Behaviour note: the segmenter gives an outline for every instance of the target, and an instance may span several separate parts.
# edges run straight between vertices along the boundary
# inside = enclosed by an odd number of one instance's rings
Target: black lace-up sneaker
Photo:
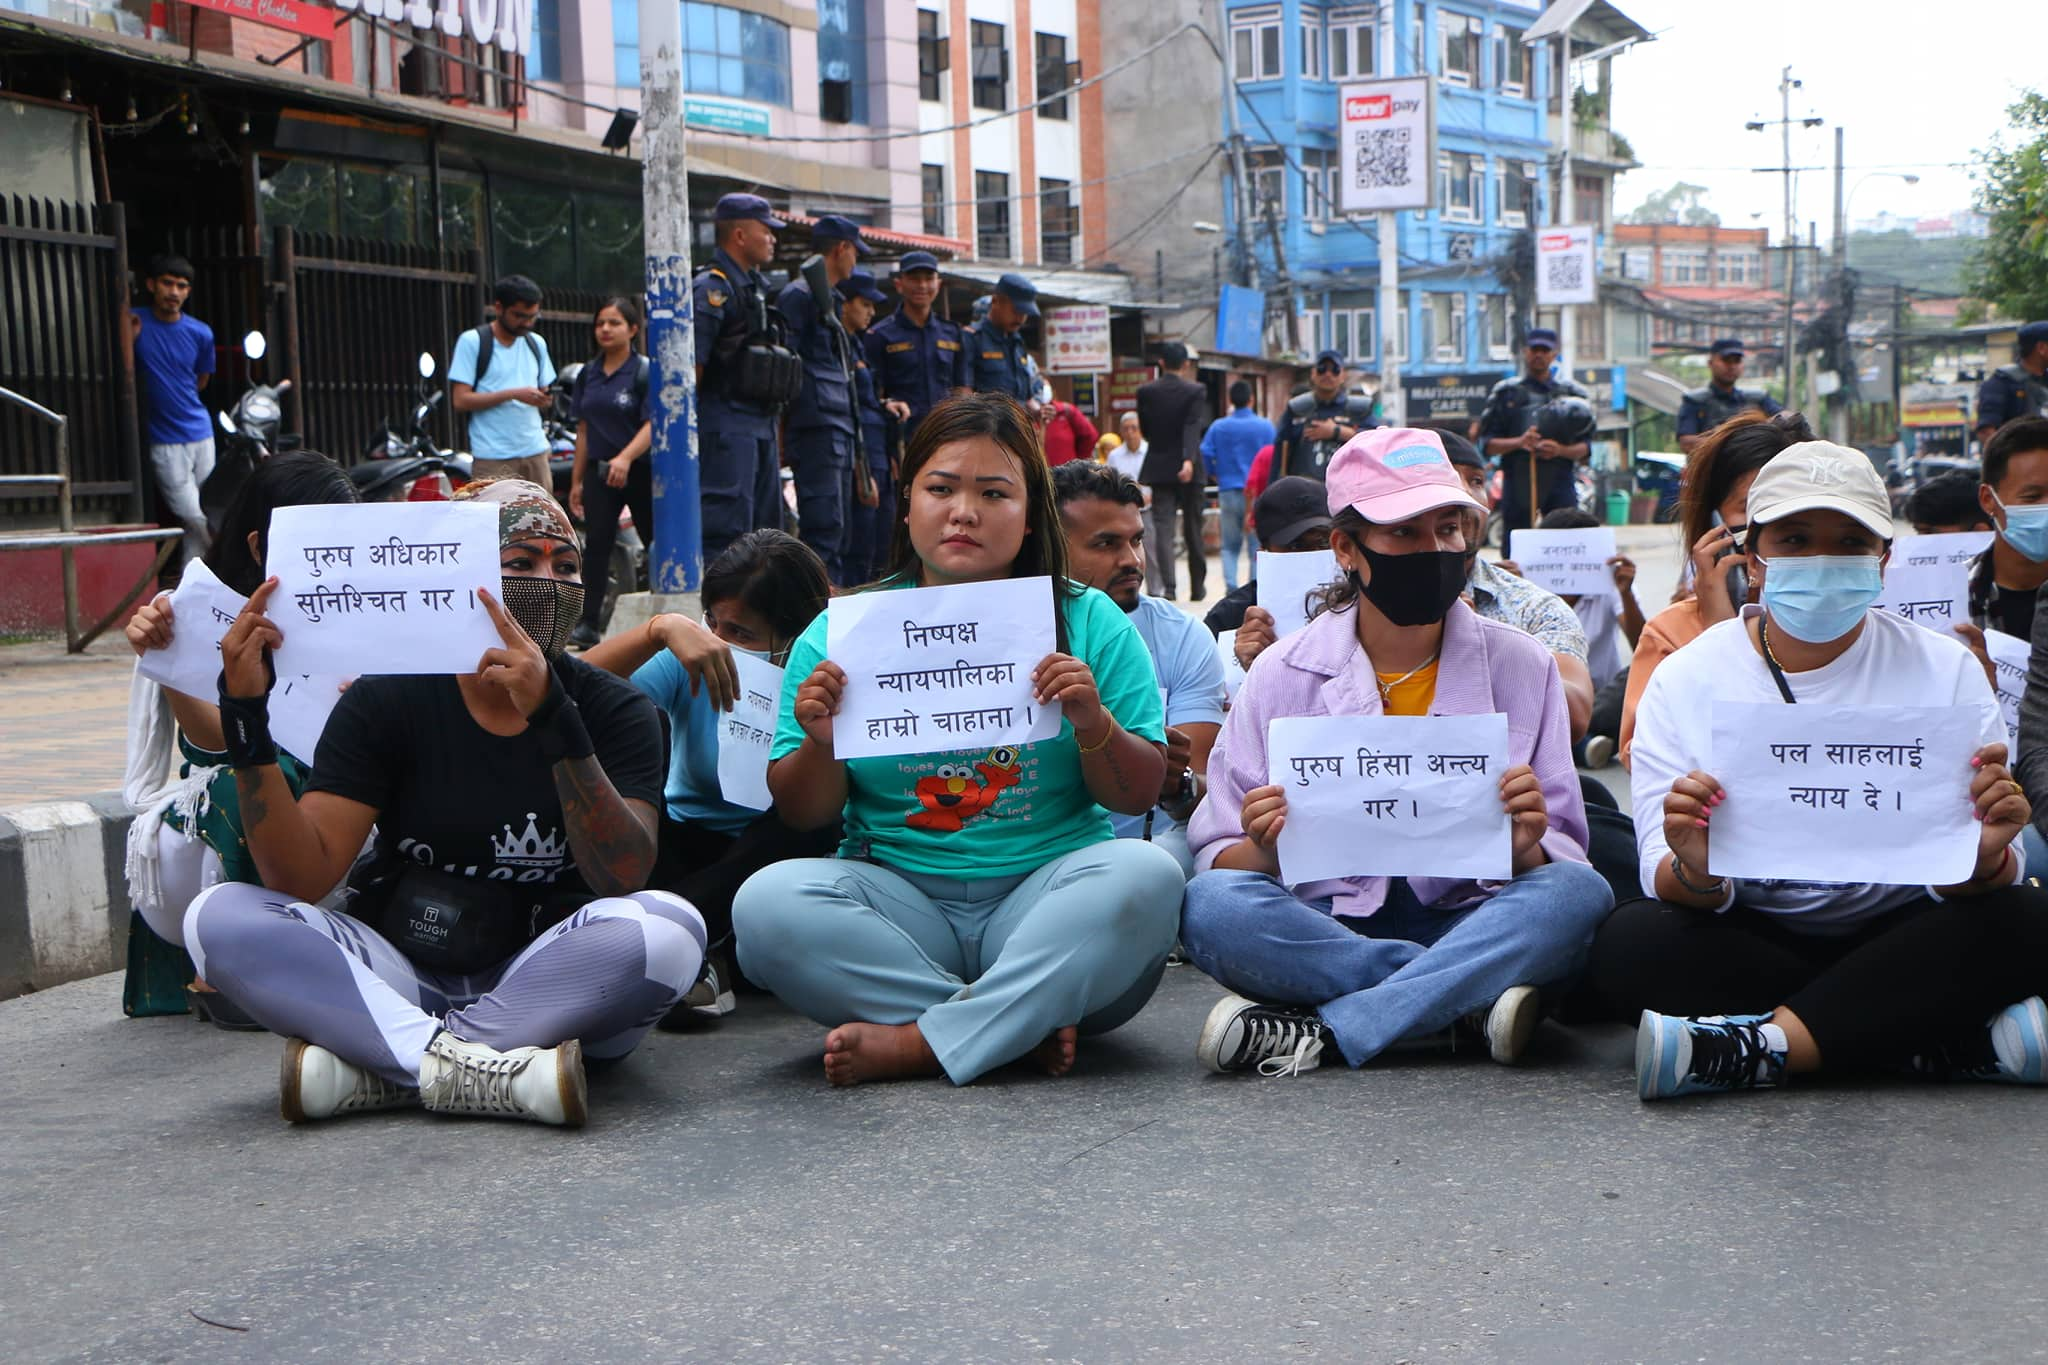
[[[2038,1085],[2048,1083],[2048,1006],[2041,997],[2033,997],[1995,1014],[1981,1031],[1965,1039],[1937,1047],[1910,1059],[1913,1072],[1937,1080],[1957,1081],[1968,1080]]]
[[[1646,1100],[1776,1086],[1782,1082],[1787,1055],[1773,1045],[1763,1031],[1770,1015],[1711,1016],[1696,1018],[1665,1016],[1646,1009],[1640,1017],[1636,1051],[1639,1097]]]
[[[1219,1074],[1253,1068],[1264,1076],[1293,1076],[1318,1067],[1325,1047],[1335,1048],[1334,1035],[1310,1007],[1261,1004],[1236,995],[1227,995],[1212,1009],[1203,1026],[1197,1049],[1198,1061]]]

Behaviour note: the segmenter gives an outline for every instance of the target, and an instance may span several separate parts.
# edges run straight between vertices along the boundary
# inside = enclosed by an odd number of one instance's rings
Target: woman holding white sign
[[[1036,705],[1059,702],[1065,715],[1057,737],[1015,747],[845,759],[834,752],[834,728],[848,674],[825,656],[828,619],[817,619],[791,651],[769,782],[778,809],[793,828],[818,828],[844,815],[846,838],[838,858],[785,861],[753,876],[734,902],[735,939],[743,972],[828,1029],[823,1066],[832,1084],[943,1074],[959,1085],[1028,1053],[1054,1076],[1073,1066],[1078,1033],[1104,1033],[1133,1017],[1155,990],[1178,926],[1183,875],[1171,855],[1143,841],[1115,839],[1106,810],[1138,815],[1152,807],[1165,773],[1164,715],[1150,654],[1123,611],[1103,593],[1071,582],[1054,488],[1028,414],[1008,396],[985,393],[943,401],[919,425],[903,464],[900,515],[890,572],[867,592],[1048,577],[1056,647],[1031,672]]]
[[[1287,1076],[1316,1066],[1331,1045],[1358,1067],[1397,1042],[1438,1032],[1478,1012],[1496,1060],[1517,1061],[1540,1017],[1536,987],[1560,987],[1572,976],[1614,896],[1586,859],[1586,828],[1560,675],[1544,645],[1515,627],[1481,619],[1464,601],[1467,515],[1478,508],[1434,431],[1393,429],[1362,432],[1340,450],[1327,471],[1332,547],[1345,574],[1306,627],[1271,646],[1254,663],[1211,754],[1209,792],[1188,830],[1200,872],[1189,885],[1181,939],[1190,958],[1233,992],[1210,1012],[1197,1055],[1211,1069]],[[1497,779],[1512,877],[1503,882],[1444,876],[1362,876],[1290,883],[1278,848],[1294,775],[1269,771],[1269,723],[1280,718],[1327,716],[1480,716],[1506,713],[1507,766]],[[1407,802],[1372,801],[1366,814],[1400,820]],[[1404,753],[1395,757],[1421,775],[1426,760]],[[1358,767],[1388,761],[1360,748]]]
[[[583,1058],[622,1058],[696,979],[707,939],[703,920],[680,896],[642,889],[655,860],[664,763],[654,705],[627,683],[563,653],[581,608],[580,554],[572,523],[544,489],[520,479],[467,484],[461,496],[496,508],[500,543],[498,591],[477,590],[501,641],[468,674],[366,676],[355,681],[328,722],[303,797],[284,783],[268,731],[269,654],[284,638],[265,611],[279,580],[260,585],[222,643],[221,710],[249,845],[265,886],[221,885],[201,894],[186,916],[186,941],[204,975],[266,1028],[286,1036],[279,1107],[291,1122],[401,1106],[580,1127],[586,1108]],[[348,914],[312,904],[349,876]],[[350,871],[374,827],[375,854]]]
[[[1644,694],[1635,729],[1633,774],[1642,884],[1656,897],[1623,905],[1598,934],[1588,981],[1620,1016],[1638,1020],[1637,1083],[1643,1100],[1780,1085],[1792,1073],[1904,1065],[1943,1076],[2041,1083],[2048,1074],[2048,895],[2023,885],[2024,857],[2015,843],[2031,809],[2008,769],[2005,725],[1980,663],[1960,641],[1874,609],[1894,529],[1887,489],[1859,451],[1814,440],[1789,447],[1757,472],[1747,498],[1744,564],[1761,597],[1662,662]],[[1958,748],[1923,746],[1917,734],[1873,731],[1864,743],[1825,743],[1843,710],[1905,703],[1962,713]],[[1908,823],[1934,829],[1940,815],[1905,803],[1950,783],[1963,847],[1872,848],[1869,832],[1903,809]],[[1758,712],[1794,705],[1813,717],[1781,742],[1763,744],[1740,778],[1724,765],[1747,750],[1716,714],[1744,704]],[[1834,865],[1877,869],[1887,856],[1910,864],[1886,883],[1816,879]],[[1781,876],[1735,878],[1714,871],[1741,861],[1785,867]],[[1955,864],[1938,878],[1925,858]]]

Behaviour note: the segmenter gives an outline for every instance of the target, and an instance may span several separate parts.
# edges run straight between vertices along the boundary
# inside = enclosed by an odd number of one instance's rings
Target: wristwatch
[[[1181,777],[1174,798],[1174,803],[1178,805],[1192,804],[1196,794],[1196,779],[1191,767],[1183,767]]]

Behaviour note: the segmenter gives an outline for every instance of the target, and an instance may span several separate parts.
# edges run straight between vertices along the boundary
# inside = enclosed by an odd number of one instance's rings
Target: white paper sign
[[[268,710],[271,733],[278,746],[308,766],[314,763],[319,739],[331,714],[339,703],[345,680],[331,675],[279,675],[269,697]]]
[[[1246,671],[1237,658],[1235,651],[1235,630],[1220,633],[1217,638],[1216,645],[1222,665],[1226,706],[1233,702],[1245,679]]]
[[[266,568],[281,581],[267,611],[284,638],[273,659],[279,674],[449,674],[474,672],[483,653],[503,643],[476,589],[500,592],[498,507],[482,503],[421,502],[283,507],[272,512]]]
[[[1261,549],[1257,555],[1257,603],[1274,617],[1276,638],[1283,638],[1307,624],[1307,601],[1317,590],[1338,580],[1343,574],[1332,551],[1279,552]]]
[[[827,657],[846,672],[847,682],[833,726],[835,756],[842,759],[1018,745],[1058,735],[1062,718],[1060,705],[1040,706],[1033,697],[1031,674],[1056,645],[1050,581],[1037,577],[961,585],[867,592],[833,599],[828,607]]]
[[[2025,691],[2031,656],[2031,646],[2029,642],[1997,630],[1986,630],[1984,634],[1987,650],[1994,664],[1995,689],[2007,729],[2009,752],[2017,753],[2020,701]]]
[[[777,721],[785,669],[737,650],[732,654],[739,681],[739,694],[735,710],[720,714],[718,733],[718,777],[723,798],[734,805],[765,811],[773,804],[767,781],[770,752]]]
[[[1944,885],[1966,881],[1975,868],[1978,826],[1972,815],[1970,759],[1981,742],[1982,715],[1975,707],[1834,706],[1717,702],[1713,713],[1712,772],[1728,795],[1711,816],[1708,869],[1711,876],[1904,885]]]
[[[1892,552],[1893,567],[1903,563],[1921,565],[1942,562],[1968,564],[1990,547],[1996,536],[1996,532],[1987,530],[1936,534],[1901,536],[1894,540]]]
[[[1507,764],[1508,722],[1503,714],[1447,717],[1348,716],[1280,718],[1269,723],[1268,781],[1285,789],[1288,811],[1276,846],[1284,878],[1290,884],[1365,875],[1507,878],[1512,875],[1512,838],[1498,788]]]
[[[1517,529],[1510,533],[1510,558],[1519,566],[1525,579],[1560,596],[1618,596],[1608,561],[1617,554],[1615,534],[1609,527],[1554,531]]]
[[[137,660],[137,671],[169,689],[202,701],[216,702],[219,694],[218,681],[222,668],[220,645],[227,630],[246,603],[245,597],[223,584],[200,559],[188,562],[177,589],[168,598],[172,614],[170,645],[144,652]]]
[[[1874,606],[1953,637],[1953,626],[1969,623],[1969,571],[1967,563],[1936,557],[1933,563],[1906,563],[1895,555],[1884,572],[1883,591]]]

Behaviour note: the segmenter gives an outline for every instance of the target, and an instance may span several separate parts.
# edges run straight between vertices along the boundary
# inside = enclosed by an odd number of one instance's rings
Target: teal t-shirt
[[[972,880],[1025,875],[1059,856],[1114,837],[1108,813],[1088,795],[1072,725],[1063,721],[1058,737],[1016,748],[980,749],[847,760],[848,794],[841,857],[865,859],[906,871]],[[1124,612],[1102,592],[1087,587],[1062,600],[1070,653],[1093,671],[1104,706],[1123,728],[1157,744],[1164,742],[1164,715],[1152,662],[1142,639]],[[804,736],[793,715],[796,691],[825,657],[828,618],[821,613],[790,651],[772,758],[779,758],[799,748]]]

